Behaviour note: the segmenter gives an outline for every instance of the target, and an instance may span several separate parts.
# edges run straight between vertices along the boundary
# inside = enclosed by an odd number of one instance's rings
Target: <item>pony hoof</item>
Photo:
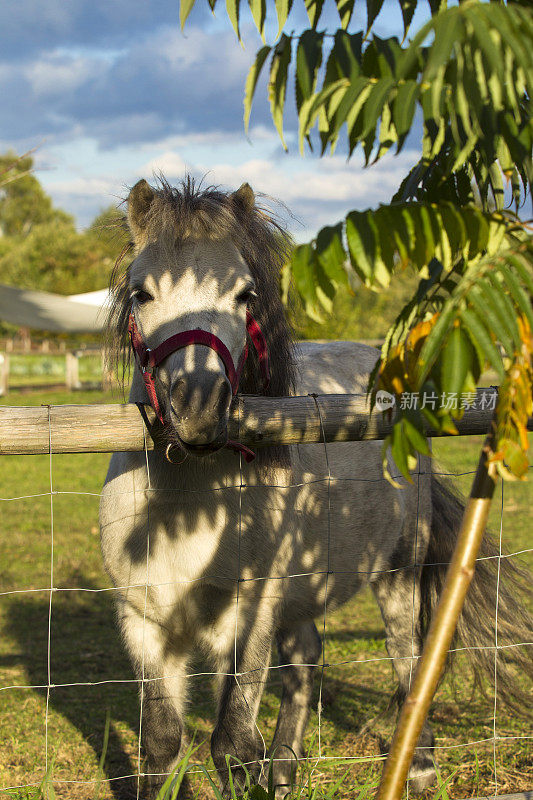
[[[436,783],[437,777],[434,765],[411,766],[408,777],[409,787],[415,794],[420,794]]]

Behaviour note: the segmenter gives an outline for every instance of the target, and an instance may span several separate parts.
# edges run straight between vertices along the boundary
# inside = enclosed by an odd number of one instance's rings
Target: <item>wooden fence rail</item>
[[[354,441],[384,438],[391,430],[393,418],[375,410],[371,416],[365,395],[330,395],[275,398],[240,395],[230,416],[229,437],[254,448],[276,444],[287,445],[301,443]],[[144,427],[138,407],[133,404],[98,405],[92,404],[31,407],[0,407],[0,454],[37,454],[50,452],[50,440],[53,453],[134,451],[144,450]],[[495,389],[482,389],[477,392],[474,406],[466,410],[463,417],[456,425],[460,435],[486,434],[490,424],[497,392]],[[147,447],[153,450],[154,444],[147,436]],[[147,407],[149,418],[154,418],[153,410]],[[533,417],[529,422],[529,430],[533,430]],[[427,429],[428,435],[436,435],[434,431]],[[320,420],[316,404],[320,407]]]

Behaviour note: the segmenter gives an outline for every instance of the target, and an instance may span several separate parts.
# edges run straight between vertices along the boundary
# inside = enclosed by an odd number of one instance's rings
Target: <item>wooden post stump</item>
[[[66,352],[66,386],[68,391],[72,391],[81,388],[81,383],[79,377],[79,358],[77,352]]]
[[[0,396],[4,396],[7,395],[9,387],[9,375],[10,359],[8,353],[0,353]]]

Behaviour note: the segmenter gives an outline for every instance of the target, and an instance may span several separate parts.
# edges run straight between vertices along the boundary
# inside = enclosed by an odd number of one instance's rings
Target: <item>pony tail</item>
[[[499,651],[496,660],[496,676],[498,697],[521,716],[531,716],[531,699],[521,687],[517,678],[517,671],[533,678],[533,655],[531,647],[533,620],[526,607],[531,584],[531,576],[513,563],[512,558],[500,557],[499,547],[489,534],[485,533],[472,579],[458,623],[453,646],[460,642],[467,650],[476,678],[484,677],[494,686],[495,674],[495,642],[496,630]],[[445,576],[455,545],[465,506],[463,500],[455,493],[450,484],[432,476],[432,522],[429,544],[421,577],[422,606],[421,619],[422,636],[425,636],[444,583]],[[448,666],[452,665],[453,659],[449,658]]]

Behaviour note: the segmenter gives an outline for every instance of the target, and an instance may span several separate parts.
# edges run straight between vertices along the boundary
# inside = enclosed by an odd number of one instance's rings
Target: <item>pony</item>
[[[386,632],[386,645],[398,679],[396,701],[403,703],[455,543],[463,506],[452,490],[433,475],[428,458],[420,457],[412,484],[398,477],[399,488],[384,480],[380,441],[263,448],[252,461],[237,442],[227,447],[228,417],[236,391],[282,397],[294,394],[364,393],[379,351],[355,342],[293,343],[280,297],[279,276],[292,242],[270,212],[261,206],[248,183],[231,193],[195,184],[190,177],[174,188],[162,176],[154,188],[142,179],[131,190],[126,203],[133,257],[127,265],[120,259],[112,276],[113,301],[109,316],[110,345],[118,360],[136,359],[128,401],[154,407],[158,418],[147,430],[166,445],[153,451],[113,453],[100,502],[101,543],[104,565],[116,589],[118,624],[141,689],[141,738],[145,754],[146,796],[153,799],[187,749],[184,720],[190,659],[199,653],[216,676],[217,717],[211,738],[211,752],[224,794],[230,793],[227,755],[233,758],[233,780],[243,787],[245,764],[256,781],[266,784],[265,764],[271,754],[277,796],[284,797],[294,779],[310,709],[314,675],[321,659],[322,641],[314,621],[339,607],[369,583],[380,609]],[[493,642],[496,606],[497,547],[486,537],[457,633],[478,668],[494,679]],[[507,558],[499,565],[498,642],[527,642],[532,625],[519,597],[522,576]],[[277,646],[283,688],[277,724],[268,750],[257,730],[256,718],[269,667],[273,641]],[[409,774],[410,786],[419,792],[435,781],[434,736],[426,720]],[[521,647],[498,659],[499,687],[509,701],[523,707],[512,664],[531,671],[531,663]],[[251,318],[264,346],[253,348]],[[269,384],[261,368],[267,353],[270,360]],[[397,471],[389,457],[389,473]]]

